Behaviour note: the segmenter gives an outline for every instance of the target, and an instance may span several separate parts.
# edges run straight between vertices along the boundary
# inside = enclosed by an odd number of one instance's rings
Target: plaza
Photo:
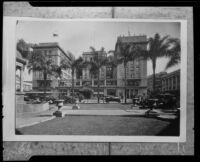
[[[113,103],[114,104],[104,104],[104,106],[101,104],[80,104],[81,110],[72,110],[72,105],[63,106],[62,111],[66,116],[62,118],[57,118],[51,114],[57,109],[56,106],[52,106],[50,110],[44,112],[19,116],[16,125],[17,133],[22,134],[33,134],[37,135],[41,134],[52,135],[158,135],[162,135],[162,131],[169,129],[170,125],[177,122],[175,112],[165,112],[161,110],[156,110],[160,116],[165,116],[168,118],[156,117],[150,118],[145,116],[146,110],[141,110],[136,107],[134,109],[130,106]],[[175,131],[171,131],[172,135],[178,135],[178,126],[174,127]]]
[[[140,32],[141,23],[129,23],[134,29],[137,25],[138,30],[136,34],[130,32],[125,23],[119,23],[119,28],[113,23],[104,23],[102,27],[100,22],[78,22],[88,27],[90,23],[95,26],[96,33],[90,30],[80,32],[88,34],[80,37],[73,42],[74,38],[77,38],[76,33],[70,33],[66,34],[64,29],[60,34],[52,33],[52,38],[47,33],[33,40],[33,36],[29,35],[33,31],[26,27],[27,23],[22,22],[17,25],[26,28],[29,41],[25,40],[23,34],[17,38],[16,77],[16,134],[82,135],[161,135],[164,130],[168,130],[173,136],[174,132],[167,129],[170,125],[176,123],[174,127],[175,135],[178,135],[179,129],[178,121],[179,123],[180,93],[171,94],[173,91],[180,92],[180,69],[176,70],[172,69],[170,73],[165,66],[173,58],[172,54],[176,53],[175,59],[179,59],[180,51],[178,50],[180,45],[179,34],[175,32],[178,28],[177,24],[168,25],[174,29],[167,31],[175,37],[163,36],[162,31],[154,30],[154,23],[145,23],[149,26],[150,32]],[[55,23],[51,23],[59,28],[70,28],[70,22],[63,22],[62,26]],[[43,23],[38,23],[30,22],[41,28]],[[78,32],[81,28],[71,22]],[[108,37],[102,37],[101,32],[107,33]],[[176,60],[171,65],[178,64],[180,60]],[[117,30],[112,32],[115,27]],[[61,36],[63,39],[59,40]],[[173,46],[173,48],[167,48]]]

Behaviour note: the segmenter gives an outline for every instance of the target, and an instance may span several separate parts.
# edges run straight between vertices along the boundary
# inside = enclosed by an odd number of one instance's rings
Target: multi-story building
[[[167,72],[159,72],[161,73],[156,73],[155,76],[155,90],[160,91],[162,91],[162,77],[163,77],[167,75]],[[147,78],[147,90],[151,92],[153,89],[153,73],[151,76],[150,74]]]
[[[16,75],[15,79],[16,87],[16,113],[22,106],[23,108],[24,102],[24,96],[25,92],[33,90],[32,89],[32,75],[31,71],[29,74],[27,67],[28,63],[28,60],[24,58],[23,57],[21,53],[17,49],[16,54]]]
[[[126,89],[126,94],[127,98],[132,98],[132,96],[137,95],[147,94],[147,79],[146,81],[147,74],[147,61],[138,58],[133,61],[129,61],[127,64],[126,75],[127,80]],[[115,58],[117,59],[120,54],[119,43],[130,44],[139,46],[144,49],[148,48],[147,47],[147,36],[145,35],[140,35],[138,36],[119,36],[116,43],[115,50]],[[116,95],[119,96],[125,96],[125,80],[124,82],[125,76],[124,71],[124,67],[123,63],[117,65],[116,75],[117,77],[117,90]]]
[[[109,62],[110,62],[106,67],[106,93],[107,95],[111,95],[116,96],[116,90],[117,88],[116,89],[117,83],[117,78],[116,73],[117,75],[116,70],[117,70],[114,64],[111,63],[112,62],[114,63],[115,61],[114,54],[114,50],[111,54],[110,52],[108,57],[107,57]]]
[[[176,94],[176,91],[179,95],[180,91],[180,70],[181,69],[177,70],[167,74],[168,75],[163,76],[161,80],[162,82],[162,92],[175,92]]]
[[[98,94],[97,93],[98,76],[96,75],[98,75],[96,72],[95,74],[90,72],[90,68],[89,66],[84,68],[83,67],[82,74],[82,78],[81,85],[84,87],[88,87],[88,86],[93,88],[94,92],[94,95]],[[99,82],[101,86],[103,86],[105,81],[106,75],[106,66],[102,66],[99,70],[100,70],[99,72],[99,77],[100,81]],[[82,56],[84,61],[88,61],[88,62],[93,60],[95,56],[95,53],[91,52],[83,52]],[[98,57],[107,57],[107,53],[105,51],[102,53],[99,52],[101,51],[97,51],[96,54],[98,54]],[[99,94],[103,95],[104,93],[104,91],[101,87],[99,90],[100,93]]]
[[[63,49],[60,47],[58,43],[57,43],[51,42],[53,43],[40,43],[37,45],[33,47],[33,51],[38,52],[42,52],[40,53],[46,54],[46,57],[53,60],[53,64],[60,66],[62,60],[66,59],[66,60],[70,61],[70,58],[67,53],[65,53]],[[51,91],[51,89],[53,89],[60,86],[60,85],[68,87],[72,86],[71,85],[71,79],[72,77],[71,70],[69,67],[68,69],[62,70],[62,74],[61,78],[59,77],[56,78],[54,75],[48,75],[47,78],[47,84],[48,82],[47,90]],[[33,89],[40,90],[41,90],[43,86],[42,85],[44,81],[43,74],[42,72],[38,71],[33,71]]]
[[[97,79],[97,74],[92,74],[90,73],[90,69],[91,68],[87,67],[83,69],[82,72],[82,78],[85,79],[89,79],[94,78],[92,79]],[[92,61],[92,60],[95,56],[93,55],[96,55],[92,52],[83,52],[82,56],[84,61]],[[106,76],[106,66],[102,66],[100,69],[100,79],[104,79]],[[107,57],[107,53],[105,51],[104,53],[100,53],[100,51],[97,51],[97,52],[99,55],[99,57]]]
[[[32,72],[29,72],[27,67],[28,63],[28,60],[22,57],[21,53],[17,49],[16,56],[16,91],[21,92],[31,91],[32,89]]]
[[[124,68],[123,64],[117,64],[115,67],[113,64],[109,64],[105,66],[103,66],[100,70],[100,82],[99,95],[104,95],[125,96],[125,93]],[[127,75],[126,94],[127,98],[131,98],[135,95],[141,95],[147,92],[147,60],[137,59],[136,60],[128,62],[126,72],[127,70]],[[104,53],[102,57],[107,57],[108,60],[115,62],[118,56],[119,52],[118,46],[119,41],[123,42],[124,43],[130,43],[134,45],[141,46],[141,47],[146,49],[147,47],[147,37],[145,36],[128,36],[124,37],[118,37],[115,50],[111,53],[108,54]],[[97,94],[97,74],[95,75],[90,73],[90,71],[89,67],[82,69],[82,79],[76,79],[76,84],[75,89],[79,89],[82,87],[88,87],[93,89],[94,91],[94,95]],[[94,53],[90,52],[84,52],[82,56],[84,61],[90,61],[94,58]]]

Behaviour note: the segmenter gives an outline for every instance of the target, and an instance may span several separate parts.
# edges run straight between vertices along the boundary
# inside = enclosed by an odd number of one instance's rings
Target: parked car
[[[31,98],[27,95],[24,96],[24,101],[30,101]]]
[[[160,99],[156,98],[151,98],[147,100],[148,102],[148,107],[156,109],[156,108],[160,108],[161,106],[162,105],[163,105],[162,101]]]
[[[162,94],[158,95],[158,97],[161,101],[162,99],[163,104],[163,108],[177,108],[181,106],[177,104],[181,103],[180,102],[176,96],[172,94],[166,93],[167,94]]]
[[[108,103],[111,101],[114,101],[120,103],[121,101],[119,97],[113,96],[105,96],[105,102]]]
[[[178,107],[177,103],[179,102],[175,96],[171,94],[158,94],[160,95],[153,96],[153,97],[146,100],[142,103],[140,108],[154,108],[169,109],[176,108]]]
[[[136,97],[132,99],[133,103],[133,105],[137,105],[141,102],[139,102],[139,98]]]

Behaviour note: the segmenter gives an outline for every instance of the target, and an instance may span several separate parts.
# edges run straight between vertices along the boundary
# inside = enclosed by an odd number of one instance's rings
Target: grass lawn
[[[128,135],[157,135],[168,127],[171,123],[168,121],[162,121],[157,119],[151,118],[140,117],[112,116],[66,116],[68,117],[61,118],[57,118],[35,125],[27,127],[21,128],[17,130],[19,134],[38,135]],[[168,135],[170,134],[169,132]]]

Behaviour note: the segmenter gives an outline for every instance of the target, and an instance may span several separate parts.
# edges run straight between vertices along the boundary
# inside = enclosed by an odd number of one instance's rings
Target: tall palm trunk
[[[156,60],[153,60],[152,64],[153,66],[153,92],[155,92],[156,88],[156,77],[155,73],[156,65]]]
[[[72,101],[73,103],[74,95],[74,69],[72,69]]]
[[[97,91],[98,95],[97,93],[98,101],[99,104],[99,90],[100,86],[99,83],[100,85],[99,79],[100,81],[100,75],[99,77],[100,73],[98,68],[98,86]]]
[[[125,89],[124,87],[125,91],[125,104],[126,102],[126,96],[127,98],[126,93],[126,82],[127,82],[126,69],[127,64],[128,63],[124,62],[124,67],[125,79]]]
[[[46,101],[46,97],[47,85],[47,76],[46,69],[43,73],[44,81],[44,98]]]

